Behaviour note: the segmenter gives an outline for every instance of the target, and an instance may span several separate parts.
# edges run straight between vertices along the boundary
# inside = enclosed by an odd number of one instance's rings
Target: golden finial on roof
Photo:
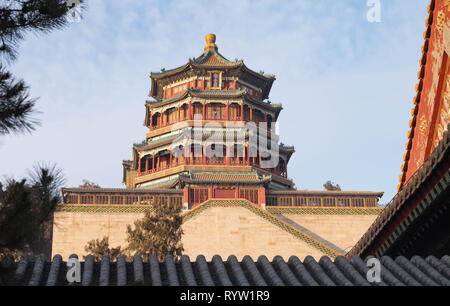
[[[206,51],[215,50],[217,51],[217,47],[215,43],[216,39],[216,35],[214,34],[208,34],[205,36],[206,44],[206,45],[204,49],[206,53]]]

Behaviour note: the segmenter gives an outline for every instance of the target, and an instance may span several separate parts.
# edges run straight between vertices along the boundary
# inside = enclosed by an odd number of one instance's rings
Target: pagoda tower
[[[182,206],[184,253],[191,257],[202,255],[209,258],[217,254],[225,258],[233,254],[240,257],[265,255],[272,257],[279,255],[288,258],[293,254],[300,256],[314,256],[317,260],[324,255],[334,257],[345,254],[345,250],[356,242],[383,210],[377,204],[383,192],[359,191],[295,190],[293,181],[288,178],[287,166],[295,148],[280,144],[275,126],[283,106],[269,102],[268,96],[276,77],[249,70],[242,61],[230,61],[219,54],[214,34],[208,34],[203,54],[180,67],[151,74],[151,100],[145,103],[145,126],[149,129],[143,142],[133,146],[131,160],[123,162],[123,180],[127,188],[61,188],[63,201],[55,211],[52,241],[52,253],[68,257],[74,253],[84,254],[86,242],[108,236],[112,245],[126,245],[126,232],[128,226],[155,208],[151,205],[154,199],[164,204]]]
[[[265,206],[266,190],[293,190],[294,184],[288,177],[287,168],[290,158],[294,152],[294,148],[278,144],[278,136],[275,128],[278,117],[282,109],[281,105],[271,103],[268,99],[275,77],[251,70],[241,61],[229,61],[219,53],[215,34],[208,34],[203,54],[174,69],[151,73],[151,90],[149,96],[153,99],[145,103],[145,126],[149,128],[144,142],[133,146],[132,160],[123,162],[124,172],[124,182],[128,188],[159,189],[184,189],[184,208],[192,208],[209,199],[246,199],[259,206]]]

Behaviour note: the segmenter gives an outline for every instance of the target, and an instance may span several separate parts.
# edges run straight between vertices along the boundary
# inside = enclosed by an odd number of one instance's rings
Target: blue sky
[[[68,186],[78,186],[84,178],[106,187],[122,187],[122,160],[131,158],[131,144],[144,140],[147,129],[143,127],[144,107],[150,87],[149,72],[177,67],[203,52],[205,34],[215,32],[220,53],[229,59],[243,59],[247,66],[256,71],[262,70],[277,77],[270,96],[272,103],[282,103],[284,108],[279,119],[281,142],[297,148],[287,171],[298,189],[321,190],[323,183],[329,179],[340,184],[344,190],[369,190],[386,192],[381,203],[387,203],[395,194],[404,152],[423,40],[429,0],[381,0],[381,23],[368,23],[366,0],[303,0],[291,1],[269,0],[187,1],[91,0],[81,22],[71,24],[66,30],[53,32],[47,35],[29,35],[21,45],[19,58],[8,68],[31,86],[31,95],[39,98],[38,107],[42,124],[32,135],[11,135],[0,138],[0,176],[20,178],[37,162],[54,162],[64,170]]]

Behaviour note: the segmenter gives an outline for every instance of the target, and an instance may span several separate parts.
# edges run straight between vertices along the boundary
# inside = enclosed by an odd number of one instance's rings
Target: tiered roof
[[[179,67],[169,70],[164,70],[160,72],[151,72],[152,85],[150,93],[150,96],[159,101],[159,100],[163,99],[163,92],[162,87],[183,76],[194,76],[199,74],[206,69],[211,70],[216,69],[229,71],[235,69],[238,75],[241,73],[247,75],[252,78],[257,80],[261,85],[263,100],[267,99],[273,83],[276,79],[274,75],[267,75],[260,73],[258,73],[246,67],[243,61],[230,61],[220,54],[215,43],[216,38],[214,34],[208,34],[206,37],[207,44],[204,53],[198,57],[193,59],[189,59],[188,63]]]
[[[219,98],[223,99],[244,98],[257,104],[269,110],[275,111],[278,115],[282,109],[282,105],[278,104],[272,104],[260,101],[249,95],[246,88],[240,88],[233,90],[201,90],[193,88],[189,88],[181,94],[167,98],[162,98],[155,101],[147,101],[146,103],[152,107],[158,107],[162,106],[182,100],[188,97],[207,98]]]

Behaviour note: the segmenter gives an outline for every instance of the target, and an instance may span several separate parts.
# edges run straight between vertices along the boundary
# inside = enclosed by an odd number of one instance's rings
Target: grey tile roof
[[[271,261],[265,256],[261,256],[255,261],[247,255],[239,262],[235,256],[231,256],[225,261],[219,256],[214,256],[209,263],[204,256],[198,256],[194,262],[187,256],[182,256],[179,261],[174,261],[173,256],[167,256],[163,262],[159,262],[155,256],[150,256],[146,262],[139,256],[135,256],[131,262],[126,262],[124,256],[119,256],[117,261],[110,261],[109,256],[105,255],[100,262],[95,262],[93,255],[88,255],[81,265],[81,286],[114,286],[137,285],[166,286],[372,286],[450,286],[450,256],[445,256],[441,259],[431,256],[424,259],[416,256],[409,260],[404,257],[399,257],[395,259],[388,257],[381,257],[381,283],[368,283],[366,276],[369,270],[364,261],[359,257],[354,256],[349,260],[341,256],[332,261],[329,257],[322,257],[318,262],[311,256],[306,257],[303,262],[293,255],[286,263],[279,255]],[[51,262],[45,261],[43,257],[39,256],[33,260],[25,257],[19,262],[10,267],[7,282],[14,285],[43,286],[68,285],[66,278],[67,268],[60,255],[56,255]]]

